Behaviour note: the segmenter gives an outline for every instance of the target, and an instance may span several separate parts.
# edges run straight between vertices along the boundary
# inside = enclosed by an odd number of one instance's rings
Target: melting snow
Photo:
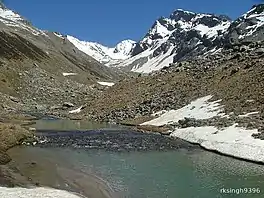
[[[83,108],[83,106],[82,106],[77,109],[69,111],[70,114],[80,113]]]
[[[239,117],[243,118],[244,117],[250,117],[248,116],[259,114],[259,112],[249,112],[251,113],[247,113],[243,115],[239,115]]]
[[[264,162],[264,141],[262,140],[253,138],[252,134],[259,132],[257,129],[251,130],[247,130],[243,128],[237,127],[237,124],[234,125],[226,128],[222,130],[220,130],[212,126],[200,127],[192,127],[180,129],[176,129],[171,135],[173,137],[177,137],[183,139],[192,143],[198,143],[203,147],[207,149],[217,151],[224,154],[236,157],[254,161],[259,162]]]
[[[64,38],[63,35],[59,34],[55,32],[53,32],[55,36],[56,36],[63,39]]]
[[[146,122],[140,125],[149,125],[162,126],[173,122],[177,122],[180,120],[184,119],[185,117],[199,119],[208,119],[217,116],[223,116],[226,114],[221,113],[223,107],[219,104],[220,100],[218,101],[209,102],[209,100],[213,97],[210,95],[198,99],[192,102],[188,105],[183,107],[183,108],[176,110],[172,110],[168,111],[157,118],[153,120]]]
[[[219,129],[213,126],[196,127],[180,128],[176,128],[171,134],[172,137],[180,138],[189,142],[199,144],[203,147],[207,149],[217,151],[224,154],[236,157],[254,161],[259,162],[264,162],[264,141],[262,140],[253,138],[252,134],[258,133],[257,129],[248,130],[244,128],[238,127],[238,123],[231,126],[221,129]],[[151,125],[160,126],[174,122],[177,122],[185,117],[199,119],[207,119],[212,118],[216,116],[227,117],[222,111],[222,106],[218,103],[221,101],[215,101],[211,102],[207,101],[213,97],[211,96],[207,96],[198,99],[194,101],[182,108],[177,110],[165,111],[160,112],[156,113],[159,117],[148,122],[143,123],[142,125]],[[245,117],[259,113],[257,112],[251,112],[244,115],[240,115],[239,117]]]
[[[116,83],[108,82],[102,82],[98,81],[98,84],[105,86],[112,86]]]
[[[3,198],[78,198],[82,197],[75,194],[65,191],[47,188],[34,188],[30,189],[20,188],[12,188],[0,187],[0,197]]]
[[[76,73],[62,73],[64,77],[65,76],[74,76],[79,74]]]

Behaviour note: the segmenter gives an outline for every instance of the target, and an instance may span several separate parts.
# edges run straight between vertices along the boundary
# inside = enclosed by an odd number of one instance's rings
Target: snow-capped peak
[[[124,40],[117,44],[115,48],[113,53],[120,54],[122,54],[127,57],[131,55],[131,51],[133,48],[136,42],[132,40],[131,40],[127,39],[129,40]]]
[[[44,31],[39,30],[30,25],[30,22],[28,21],[17,13],[9,9],[2,4],[4,3],[0,3],[0,22],[1,22],[8,26],[25,30],[30,32],[34,35],[46,35]]]
[[[122,41],[119,43],[114,47],[110,48],[95,42],[80,41],[80,40],[72,36],[67,35],[67,38],[71,43],[75,45],[78,49],[89,55],[98,61],[104,64],[108,65],[110,61],[123,60],[128,58],[132,55],[131,54],[136,42],[131,40],[126,40]]]
[[[181,12],[183,12],[189,14],[196,14],[194,12],[188,11],[181,9],[176,9],[176,11]]]
[[[263,16],[264,14],[264,4],[260,4],[258,5],[254,5],[251,10],[250,10],[243,15],[242,16],[241,18],[247,19],[248,18],[256,17],[260,15]]]
[[[152,35],[159,35],[161,37],[165,37],[169,35],[170,33],[170,31],[165,26],[161,24],[159,20],[157,20],[154,25],[152,29],[150,29],[149,34]]]
[[[15,22],[22,22],[26,20],[24,19],[20,16],[20,15],[16,13],[11,10],[7,9],[2,3],[0,6],[0,16],[1,18],[9,20]]]

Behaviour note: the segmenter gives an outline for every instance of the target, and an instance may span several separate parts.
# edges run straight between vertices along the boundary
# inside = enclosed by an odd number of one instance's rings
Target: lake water
[[[122,151],[116,152],[103,149],[94,149],[67,147],[26,147],[17,151],[17,155],[24,159],[27,158],[38,163],[45,163],[44,161],[48,159],[61,168],[65,167],[81,173],[92,173],[98,176],[107,182],[110,187],[117,193],[119,197],[132,198],[203,198],[226,197],[264,197],[264,166],[242,161],[219,155],[195,148],[190,150],[185,148],[166,150]],[[44,129],[48,121],[44,121],[40,125],[36,125],[37,128]],[[108,128],[107,124],[101,127],[99,123],[96,128]],[[226,193],[228,189],[234,192],[230,194]],[[73,126],[73,122],[67,124]],[[59,174],[67,174],[65,171]],[[116,128],[116,126],[111,127]]]

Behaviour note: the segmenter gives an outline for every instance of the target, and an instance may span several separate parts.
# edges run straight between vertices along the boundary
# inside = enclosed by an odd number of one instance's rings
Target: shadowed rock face
[[[260,4],[252,7],[252,9],[243,15],[233,22],[227,32],[227,34],[225,38],[227,43],[232,44],[239,44],[256,42],[264,40],[263,31],[264,33],[264,4]]]
[[[41,49],[29,41],[15,33],[8,33],[4,31],[0,32],[0,43],[1,41],[0,49],[0,57],[3,58],[10,60],[14,59],[17,60],[22,60],[26,58],[28,58],[34,60],[39,61],[42,59],[48,58],[48,55]]]
[[[133,49],[131,61],[128,63],[127,67],[131,68],[132,66],[134,72],[141,68],[139,67],[146,67],[147,63],[139,60],[145,58],[143,54],[144,51],[150,51],[146,56],[150,62],[160,62],[156,66],[162,65],[167,67],[169,63],[173,63],[190,59],[206,53],[215,48],[220,48],[224,46],[223,37],[231,23],[231,19],[225,15],[201,14],[178,9],[171,14],[168,18],[162,17],[156,20],[145,36],[136,44],[134,49]],[[169,62],[164,60],[169,57],[171,57]],[[170,50],[170,54],[166,53]],[[159,60],[154,61],[155,58]],[[151,67],[156,67],[152,65]]]
[[[143,39],[136,43],[132,53],[132,58],[128,59],[128,61],[120,62],[120,66],[138,72],[148,73],[152,71],[160,69],[173,63],[191,60],[201,56],[207,56],[226,48],[231,48],[235,45],[246,45],[264,40],[263,32],[264,30],[264,4],[254,5],[251,10],[232,22],[230,18],[224,15],[202,14],[186,11],[179,9],[174,11],[168,18],[162,17],[157,19],[143,38]],[[148,62],[144,61],[148,58]]]
[[[149,48],[152,48],[155,44],[155,40],[163,39],[168,36],[168,41],[165,41],[162,45],[168,45],[172,44],[176,47],[178,45],[182,45],[187,42],[188,46],[190,39],[196,39],[195,45],[200,42],[203,43],[210,39],[212,44],[215,39],[216,39],[217,35],[209,39],[208,36],[203,36],[198,29],[192,28],[190,26],[197,26],[201,25],[206,27],[204,28],[212,28],[217,26],[224,22],[228,22],[231,21],[229,17],[223,15],[219,16],[214,15],[210,14],[199,14],[182,10],[176,10],[171,14],[169,18],[165,18],[163,17],[157,20],[152,26],[149,31],[141,41],[137,43],[134,49],[133,54],[134,56]],[[158,29],[161,25],[163,29],[164,27],[168,31],[168,35],[167,35],[161,35]],[[219,33],[224,33],[221,29]]]

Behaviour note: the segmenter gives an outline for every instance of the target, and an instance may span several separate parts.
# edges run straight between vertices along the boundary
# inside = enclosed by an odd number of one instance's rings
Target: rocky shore
[[[91,174],[85,176],[78,173],[71,169],[58,170],[51,158],[47,159],[43,156],[39,156],[33,160],[33,156],[24,155],[21,148],[19,147],[24,141],[30,144],[37,141],[35,131],[29,130],[32,123],[35,118],[31,116],[27,116],[23,114],[18,114],[14,115],[10,114],[8,115],[2,115],[0,125],[0,184],[1,188],[0,197],[7,197],[19,196],[24,197],[37,197],[35,196],[65,198],[66,197],[73,198],[77,197],[106,198],[116,197],[106,183],[95,175]],[[76,178],[82,178],[82,181],[76,181]],[[63,187],[66,183],[67,187]]]
[[[0,123],[0,143],[1,141],[0,148],[0,172],[1,176],[0,183],[1,186],[10,186],[21,185],[25,182],[26,183],[30,183],[27,181],[21,181],[22,176],[19,177],[19,172],[18,174],[15,170],[9,169],[8,164],[12,159],[7,153],[8,150],[16,146],[21,144],[24,140],[31,138],[33,138],[33,133],[30,132],[19,125],[17,124],[4,123]],[[17,176],[20,178],[15,178]]]

